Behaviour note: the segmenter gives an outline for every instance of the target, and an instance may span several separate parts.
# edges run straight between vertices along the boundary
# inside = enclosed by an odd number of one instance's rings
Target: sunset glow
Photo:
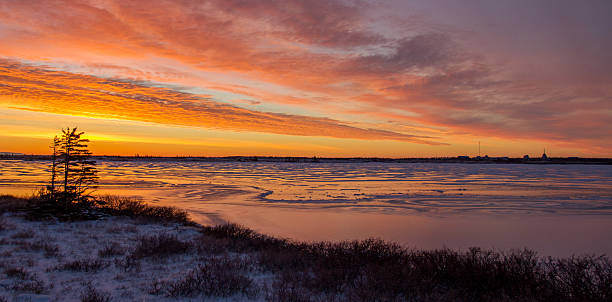
[[[93,153],[110,155],[217,156],[232,155],[421,157],[477,155],[479,141],[484,154],[492,156],[539,156],[545,147],[551,156],[612,157],[612,42],[609,1],[597,1],[576,8],[573,1],[510,1],[506,3],[475,1],[459,4],[436,1],[287,1],[161,1],[125,1],[101,0],[29,1],[7,0],[0,3],[0,152],[47,154],[50,138],[62,128],[77,126],[89,135]]]

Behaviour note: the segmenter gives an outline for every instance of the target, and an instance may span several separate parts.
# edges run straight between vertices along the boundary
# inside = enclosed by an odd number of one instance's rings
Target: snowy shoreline
[[[345,242],[323,242],[301,243],[270,237],[236,225],[200,226],[183,219],[181,210],[148,206],[141,203],[118,198],[113,214],[96,220],[61,222],[54,218],[38,221],[27,220],[27,210],[18,206],[24,199],[0,195],[0,301],[296,301],[488,301],[492,300],[505,301],[608,301],[612,296],[612,262],[606,257],[585,256],[565,258],[543,258],[528,250],[501,252],[473,248],[466,252],[450,250],[409,250],[394,244],[374,239]]]

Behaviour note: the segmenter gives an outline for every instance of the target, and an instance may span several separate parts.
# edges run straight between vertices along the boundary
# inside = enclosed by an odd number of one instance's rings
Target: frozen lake
[[[217,224],[227,221],[239,223],[268,234],[300,240],[339,240],[378,237],[416,248],[464,248],[476,246],[506,250],[527,247],[545,255],[598,254],[612,254],[612,167],[603,165],[452,164],[444,163],[307,163],[253,162],[186,162],[100,161],[99,166],[101,181],[98,192],[142,197],[150,203],[176,206],[188,210],[196,222]],[[47,182],[48,163],[43,161],[2,160],[0,164],[0,193],[26,195]]]

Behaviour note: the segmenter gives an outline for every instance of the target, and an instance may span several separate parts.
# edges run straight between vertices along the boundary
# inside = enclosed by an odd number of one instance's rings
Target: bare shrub
[[[42,294],[46,291],[46,287],[44,282],[41,280],[35,275],[33,275],[30,279],[17,282],[13,283],[10,287],[11,290],[16,291],[30,292],[38,294]]]
[[[100,260],[94,259],[80,259],[82,260],[77,260],[69,262],[59,265],[54,269],[59,270],[65,270],[79,272],[96,272],[108,266],[108,263]]]
[[[34,237],[35,236],[35,232],[33,230],[29,229],[25,230],[23,230],[16,233],[11,236],[12,239],[29,239]]]
[[[29,272],[28,272],[22,268],[18,268],[10,267],[5,270],[5,274],[6,274],[8,278],[15,278],[23,280],[27,279],[28,275],[29,277]]]
[[[299,277],[303,274],[298,273],[294,274],[287,274],[283,273],[276,276],[270,288],[266,288],[266,301],[275,302],[312,302],[312,292],[303,286],[303,278]]]
[[[7,230],[8,229],[8,225],[5,218],[1,216],[0,217],[0,232],[3,231]]]
[[[106,231],[108,233],[114,234],[127,233],[137,233],[138,231],[137,227],[133,225],[126,225],[124,226],[112,226],[107,228]]]
[[[26,198],[22,198],[9,195],[0,195],[0,214],[10,212],[16,212],[21,211],[25,209],[28,203],[28,199]]]
[[[128,256],[122,259],[115,259],[114,264],[118,267],[122,269],[126,272],[131,271],[141,272],[141,265],[140,260],[130,256]]]
[[[54,257],[58,257],[60,254],[58,245],[53,244],[48,242],[48,240],[37,240],[39,241],[31,242],[23,242],[19,244],[24,250],[33,251],[43,251],[46,258]]]
[[[118,256],[124,255],[126,252],[125,248],[122,247],[122,246],[115,242],[108,244],[105,247],[98,251],[98,255],[101,257],[105,258],[109,257]]]
[[[193,244],[197,250],[198,254],[205,255],[218,255],[226,253],[231,250],[235,251],[237,249],[233,248],[236,246],[235,240],[226,238],[217,238],[209,235],[203,234],[194,240],[193,239]]]
[[[286,248],[293,245],[289,241],[261,234],[238,224],[234,224],[233,223],[215,226],[206,226],[202,227],[202,234],[206,236],[218,239],[217,243],[222,243],[225,248],[241,252],[247,252],[267,250],[276,250]]]
[[[44,282],[38,278],[37,274],[28,272],[22,268],[10,268],[5,270],[5,274],[6,274],[8,278],[15,279],[8,287],[11,290],[21,292],[30,292],[38,294],[45,293],[46,287]]]
[[[275,275],[272,287],[266,290],[266,299],[273,301],[310,301],[319,299],[345,301],[530,301],[610,301],[612,296],[612,264],[607,256],[595,257],[590,256],[543,259],[531,250],[521,250],[502,253],[497,251],[474,248],[464,252],[447,249],[435,250],[408,250],[398,245],[375,239],[333,243],[298,243],[269,237],[237,225],[203,227],[203,236],[196,243],[202,253],[229,252],[254,252],[260,268]],[[220,248],[209,246],[220,243]]]
[[[184,242],[180,240],[174,235],[164,234],[159,234],[161,235],[145,236],[140,238],[135,249],[130,256],[137,259],[148,257],[164,258],[171,255],[185,253],[192,245],[188,242]]]
[[[579,257],[573,256],[566,259],[558,259],[548,258],[544,265],[550,277],[549,279],[552,287],[573,297],[575,301],[608,301],[612,300],[612,264],[609,258],[602,256],[598,257],[590,256]]]
[[[193,224],[189,219],[186,211],[173,207],[163,207],[147,205],[143,200],[131,197],[108,195],[97,196],[99,203],[103,205],[101,209],[110,214],[116,216],[126,216],[136,218],[145,219],[149,221],[169,223]]]
[[[85,290],[81,293],[80,298],[81,302],[106,302],[110,301],[110,295],[106,293],[100,291],[95,288],[90,284],[92,283],[87,283]]]
[[[221,258],[211,258],[204,264],[199,266],[195,269],[190,271],[183,277],[176,281],[158,282],[154,283],[152,292],[160,294],[163,293],[171,297],[184,296],[188,297],[197,295],[226,297],[236,294],[243,294],[249,297],[253,297],[257,294],[257,290],[251,279],[241,273],[245,270],[247,266],[243,260],[239,259],[234,259],[227,257]]]

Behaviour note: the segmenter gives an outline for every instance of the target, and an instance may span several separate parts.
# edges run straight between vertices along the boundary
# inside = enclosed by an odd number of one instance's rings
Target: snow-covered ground
[[[0,301],[71,301],[94,302],[123,301],[268,301],[273,302],[296,301],[312,302],[427,301],[610,301],[612,263],[607,257],[591,256],[564,258],[539,257],[529,249],[503,252],[474,248],[464,252],[449,250],[411,250],[375,239],[333,243],[328,242],[300,243],[269,237],[235,225],[225,225],[213,228],[161,222],[151,223],[143,220],[116,216],[94,221],[72,222],[51,222],[29,221],[12,212],[0,215]]]
[[[229,258],[238,259],[246,255],[228,254],[212,255],[197,248],[195,242],[202,244],[201,235],[195,227],[172,224],[153,224],[133,219],[120,217],[110,217],[104,220],[67,223],[28,221],[14,214],[4,214],[0,219],[0,301],[106,301],[106,297],[113,301],[199,301],[202,295],[196,292],[189,297],[169,297],[169,290],[193,271],[204,264]],[[144,238],[159,237],[176,239],[185,244],[185,250],[170,246],[169,251],[161,252],[142,250],[137,254],[137,248]],[[235,269],[233,273],[250,278],[255,282],[261,282],[264,275],[253,270]],[[207,297],[206,301],[240,301],[249,300],[247,296],[239,293],[224,297]],[[249,295],[256,301],[256,295]]]

